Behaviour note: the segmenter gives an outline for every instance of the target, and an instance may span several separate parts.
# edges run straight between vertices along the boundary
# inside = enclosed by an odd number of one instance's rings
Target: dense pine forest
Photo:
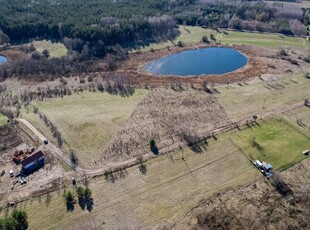
[[[174,36],[173,30],[175,23],[180,24],[214,27],[230,27],[240,29],[257,30],[290,34],[304,34],[305,26],[309,24],[309,9],[303,9],[291,7],[287,8],[280,4],[270,3],[264,3],[260,1],[243,1],[233,0],[229,1],[199,0],[115,0],[39,0],[35,1],[29,0],[0,0],[0,29],[14,42],[40,37],[51,38],[60,40],[66,37],[80,39],[86,42],[101,41],[104,45],[125,44],[164,35],[169,38]]]
[[[301,8],[297,3],[288,5],[282,2],[243,0],[104,0],[22,0],[0,0],[0,49],[6,48],[8,43],[15,44],[29,43],[32,39],[48,39],[62,42],[69,51],[66,57],[59,59],[42,59],[42,54],[34,53],[31,47],[22,47],[28,53],[32,53],[32,59],[24,60],[10,63],[10,69],[2,65],[0,71],[0,77],[4,79],[12,75],[22,75],[42,72],[54,75],[69,73],[68,68],[69,64],[76,72],[94,71],[94,61],[88,61],[98,57],[105,58],[109,70],[116,69],[116,62],[127,58],[127,48],[134,48],[145,45],[150,42],[172,39],[178,35],[178,25],[200,26],[217,29],[222,28],[230,28],[238,30],[244,30],[282,33],[288,35],[305,35],[309,33],[310,15],[310,8]]]

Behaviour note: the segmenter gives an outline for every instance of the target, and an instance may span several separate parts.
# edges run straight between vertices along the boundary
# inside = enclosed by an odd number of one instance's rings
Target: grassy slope
[[[290,46],[300,48],[307,48],[309,47],[309,43],[305,38],[295,37],[290,37],[281,35],[271,34],[252,33],[244,32],[240,32],[228,31],[228,35],[222,34],[224,33],[218,34],[217,35],[217,39],[222,42],[220,43],[229,44],[240,44],[253,45],[269,47],[276,48],[283,46]]]
[[[216,96],[230,118],[235,121],[257,114],[259,116],[261,113],[285,107],[297,102],[299,102],[306,98],[310,97],[310,80],[307,79],[300,75],[294,76],[283,76],[278,79],[268,84],[279,87],[277,90],[266,89],[268,82],[258,80],[257,82],[247,85],[243,84],[242,86],[238,85],[231,85],[227,87],[223,86],[217,88],[220,93],[215,95]],[[262,108],[264,104],[265,109]]]
[[[93,190],[94,208],[92,212],[82,211],[77,203],[73,212],[67,212],[62,190],[50,194],[50,199],[45,196],[17,204],[17,208],[26,210],[29,216],[29,229],[63,229],[70,228],[89,229],[88,224],[93,224],[99,229],[120,229],[141,227],[145,229],[156,225],[179,219],[199,203],[198,202],[222,190],[244,184],[252,181],[260,175],[254,167],[228,139],[228,135],[224,134],[216,141],[211,141],[202,154],[197,154],[186,148],[183,152],[186,163],[182,160],[182,152],[178,151],[171,155],[161,156],[146,163],[147,171],[146,176],[140,173],[137,166],[127,170],[124,178],[115,181],[115,183],[107,182],[102,176],[92,180],[89,186]],[[236,165],[243,165],[237,168]]]
[[[232,137],[233,141],[247,154],[253,159],[258,159],[270,163],[277,169],[281,170],[285,169],[302,160],[306,158],[302,153],[303,150],[310,148],[310,137],[306,137],[294,128],[287,123],[282,120],[277,118],[274,118],[267,121],[258,123],[261,125],[253,128],[249,128],[240,132],[236,132]],[[254,137],[256,141],[263,149],[260,151],[252,146],[251,141]]]
[[[138,103],[146,96],[147,92],[146,90],[136,90],[136,93],[130,97],[124,97],[112,95],[105,93],[94,93],[86,92],[61,98],[48,99],[42,102],[38,102],[34,103],[52,122],[58,128],[66,142],[66,147],[74,149],[77,152],[81,165],[87,166],[90,162],[96,158],[105,145],[113,136],[133,111]],[[51,138],[51,132],[47,130],[43,123],[38,116],[31,112],[27,114],[23,114],[23,117],[30,121],[33,125],[43,132],[47,137]]]
[[[294,124],[300,129],[307,132],[310,132],[310,108],[305,106],[304,107],[298,108],[288,112],[283,115],[284,118],[293,124]],[[299,118],[300,120],[304,126],[301,126],[297,124],[297,121]]]
[[[283,46],[289,46],[299,48],[309,48],[309,42],[305,38],[295,37],[290,37],[282,35],[272,34],[268,34],[241,32],[228,31],[228,35],[223,34],[211,29],[206,29],[196,26],[197,27],[187,26],[180,26],[180,34],[177,38],[172,41],[165,42],[159,43],[154,43],[141,49],[141,51],[148,51],[152,49],[163,49],[169,46],[171,47],[177,44],[178,41],[182,41],[188,45],[196,44],[200,43],[203,36],[206,35],[210,38],[210,34],[216,35],[218,41],[224,44],[240,44],[261,46],[266,47],[277,48]]]
[[[200,27],[182,26],[181,25],[179,29],[180,31],[180,35],[175,39],[176,40],[159,43],[152,43],[152,44],[141,49],[141,51],[148,51],[152,49],[163,49],[169,46],[171,47],[176,45],[178,41],[181,41],[188,45],[200,43],[203,36],[206,35],[209,37],[212,32],[215,36],[217,32],[214,30],[208,29],[204,29]]]
[[[50,57],[61,57],[66,55],[67,54],[67,50],[65,46],[61,43],[52,43],[51,41],[43,40],[41,41],[33,41],[33,44],[36,49],[36,50],[41,52],[46,49],[47,50],[49,51]]]

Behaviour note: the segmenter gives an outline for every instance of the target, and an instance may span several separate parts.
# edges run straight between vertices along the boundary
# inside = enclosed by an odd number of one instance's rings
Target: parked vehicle
[[[10,170],[10,177],[14,177],[14,171],[12,170]]]
[[[1,173],[1,177],[5,174],[5,170],[2,170]]]

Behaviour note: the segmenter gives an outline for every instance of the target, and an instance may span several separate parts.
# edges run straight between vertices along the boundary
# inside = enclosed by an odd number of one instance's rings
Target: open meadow
[[[255,115],[259,116],[268,112],[283,109],[295,103],[301,102],[305,99],[310,97],[310,80],[301,75],[285,75],[283,76],[267,76],[261,80],[258,79],[251,82],[235,84],[217,87],[218,94],[215,94],[220,103],[224,108],[228,116],[231,120],[236,122],[242,119]]]
[[[240,131],[236,131],[231,137],[233,141],[247,156],[253,160],[258,160],[267,162],[272,164],[275,169],[280,170],[284,170],[307,157],[301,153],[306,149],[310,149],[310,136],[303,133],[298,130],[291,124],[280,118],[272,118],[266,121],[260,122],[255,125]]]
[[[216,35],[216,31],[212,29],[206,29],[196,26],[198,27],[190,26],[179,26],[179,28],[180,34],[173,40],[165,41],[158,43],[152,43],[149,45],[141,48],[140,51],[149,51],[152,49],[156,50],[159,49],[164,49],[168,47],[172,47],[177,45],[178,41],[182,41],[185,45],[190,45],[197,44],[201,42],[203,36],[205,35],[209,37],[212,34]]]
[[[198,154],[187,148],[143,162],[143,169],[140,165],[105,176],[97,177],[88,183],[92,191],[94,204],[91,208],[91,212],[82,209],[77,202],[72,212],[67,210],[63,194],[63,189],[19,203],[16,208],[28,211],[29,229],[103,229],[147,229],[180,220],[203,199],[230,188],[234,188],[251,182],[262,176],[228,138],[227,134],[219,136],[217,140],[208,139],[208,144],[201,144],[202,153]],[[73,190],[71,184],[65,190]],[[2,209],[1,216],[6,212]]]
[[[46,99],[43,101],[33,103],[57,128],[60,132],[64,140],[64,145],[65,149],[73,149],[77,155],[81,166],[88,166],[97,157],[99,153],[116,133],[131,114],[137,105],[147,94],[148,90],[137,90],[131,97],[122,97],[118,95],[113,95],[106,93],[95,92],[97,93],[84,91],[83,93],[75,94],[61,98]],[[32,106],[29,106],[29,113],[23,112],[22,116],[50,138],[52,136],[50,132],[38,115],[34,114]]]
[[[213,130],[225,127],[231,123],[220,104],[214,96],[206,92],[184,87],[182,90],[174,90],[170,88],[162,88],[151,89],[150,92],[145,98],[137,107],[129,118],[113,138],[95,163],[100,164],[111,161],[119,161],[124,159],[128,159],[140,156],[143,154],[151,154],[150,147],[150,140],[154,139],[160,152],[175,149],[182,145],[196,142],[210,135]]]
[[[7,117],[0,113],[0,126],[1,126],[7,123]]]
[[[251,45],[267,47],[275,48],[286,47],[293,47],[303,49],[305,49],[309,47],[309,42],[306,38],[298,37],[292,37],[283,35],[258,33],[254,32],[246,32],[230,31],[226,31],[226,33],[219,33],[217,34],[217,38],[221,43],[226,44],[238,44]]]
[[[44,50],[48,50],[50,55],[50,57],[54,57],[57,58],[65,56],[67,53],[67,48],[62,43],[58,42],[53,42],[46,40],[43,40],[39,41],[34,41],[32,42],[37,51],[41,52]]]
[[[309,42],[306,38],[298,37],[292,37],[283,35],[263,33],[249,32],[229,31],[222,29],[220,33],[213,29],[208,29],[197,26],[179,26],[180,34],[174,40],[159,42],[161,43],[152,43],[149,45],[144,47],[139,51],[149,51],[152,49],[156,50],[160,49],[164,49],[168,47],[172,47],[177,45],[178,41],[182,41],[186,45],[193,45],[201,43],[203,36],[207,36],[211,42],[210,36],[211,34],[215,35],[217,41],[223,44],[237,44],[252,45],[266,47],[274,48],[287,47],[292,47],[301,49],[305,49],[309,47]]]
[[[294,109],[283,114],[282,116],[291,123],[294,124],[300,129],[307,133],[310,133],[310,108],[306,106],[302,106],[304,107]]]

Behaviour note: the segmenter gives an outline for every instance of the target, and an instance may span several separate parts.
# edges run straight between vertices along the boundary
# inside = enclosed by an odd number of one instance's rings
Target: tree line
[[[80,52],[89,50],[92,56],[106,55],[99,50],[109,51],[109,47],[119,44],[123,47],[135,45],[141,41],[150,41],[160,37],[170,39],[177,35],[176,30],[176,24],[194,25],[205,26],[214,28],[223,27],[230,27],[238,29],[244,29],[297,34],[305,34],[305,26],[309,24],[310,17],[309,8],[301,8],[279,3],[256,1],[242,1],[188,0],[171,1],[167,0],[144,0],[142,5],[138,0],[117,1],[109,0],[66,0],[48,1],[42,0],[36,1],[27,0],[23,1],[5,1],[0,4],[0,44],[10,40],[14,43],[36,38],[48,38],[63,41],[66,45],[65,39],[73,39],[76,45],[67,45]]]
[[[28,229],[28,222],[27,220],[28,216],[26,212],[24,211],[14,210],[9,217],[0,218],[0,229],[5,230],[24,230]]]

